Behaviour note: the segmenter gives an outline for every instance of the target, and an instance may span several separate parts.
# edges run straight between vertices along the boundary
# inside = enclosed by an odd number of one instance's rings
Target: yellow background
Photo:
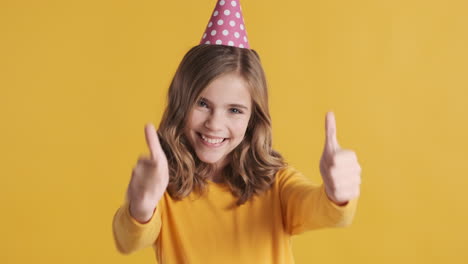
[[[318,164],[324,142],[325,111],[333,110],[336,114],[338,139],[342,147],[355,150],[363,169],[360,204],[353,225],[345,229],[326,229],[309,232],[292,239],[296,263],[468,263],[468,174],[468,50],[468,2],[464,0],[433,1],[307,0],[287,1],[243,0],[242,4],[250,45],[260,53],[270,85],[270,105],[273,121],[275,147],[295,166],[316,181],[321,181]],[[146,122],[159,124],[169,83],[182,57],[188,49],[199,42],[216,0],[168,1],[25,1],[1,0],[0,5],[0,146],[1,178],[0,263],[155,263],[153,249],[147,248],[128,256],[120,255],[114,247],[111,229],[112,216],[122,202],[132,169],[139,155],[147,153],[143,129]]]

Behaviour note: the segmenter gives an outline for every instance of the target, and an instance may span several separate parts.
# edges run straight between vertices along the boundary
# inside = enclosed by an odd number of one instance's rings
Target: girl
[[[340,149],[336,139],[334,116],[328,112],[326,127],[326,142],[319,168],[325,183],[318,185],[314,184],[299,172],[287,165],[280,154],[272,149],[271,122],[268,107],[267,84],[258,53],[244,45],[205,44],[204,37],[201,44],[194,47],[185,55],[175,74],[168,93],[168,103],[157,133],[152,124],[145,125],[146,139],[150,153],[150,157],[140,157],[133,171],[124,204],[116,211],[113,222],[114,239],[118,250],[123,253],[130,253],[150,245],[154,247],[158,263],[294,263],[289,237],[309,230],[327,227],[349,226],[354,216],[358,199],[361,170],[354,152]]]

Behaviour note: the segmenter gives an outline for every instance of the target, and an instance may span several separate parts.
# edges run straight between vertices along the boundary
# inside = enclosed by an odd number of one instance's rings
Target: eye
[[[242,114],[242,110],[241,112],[240,110],[236,108],[232,108],[230,109],[232,113],[238,114]]]
[[[207,103],[203,100],[199,100],[198,102],[198,106],[203,107],[208,107]]]

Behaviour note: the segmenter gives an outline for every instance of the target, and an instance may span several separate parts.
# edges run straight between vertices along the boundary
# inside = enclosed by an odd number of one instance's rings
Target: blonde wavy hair
[[[252,100],[252,110],[248,126],[243,140],[229,155],[229,162],[222,172],[225,182],[229,187],[232,193],[238,198],[237,205],[242,205],[253,196],[269,189],[274,181],[276,172],[285,167],[286,163],[280,153],[272,149],[272,143],[271,120],[269,112],[267,86],[265,75],[258,54],[254,50],[220,45],[207,45],[203,44],[194,47],[189,50],[182,60],[169,87],[167,105],[158,130],[162,147],[166,154],[168,160],[170,177],[167,190],[173,199],[179,200],[187,196],[193,191],[202,195],[206,190],[206,176],[214,169],[213,165],[205,163],[199,160],[193,148],[186,137],[184,131],[190,111],[199,99],[201,92],[212,81],[223,74],[236,72],[247,82]]]

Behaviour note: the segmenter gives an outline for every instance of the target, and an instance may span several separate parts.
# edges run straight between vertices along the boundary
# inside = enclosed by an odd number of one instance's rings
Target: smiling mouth
[[[196,133],[203,142],[204,143],[214,146],[217,146],[221,144],[226,141],[227,138],[219,138],[215,139],[209,138],[202,134],[198,132]]]

